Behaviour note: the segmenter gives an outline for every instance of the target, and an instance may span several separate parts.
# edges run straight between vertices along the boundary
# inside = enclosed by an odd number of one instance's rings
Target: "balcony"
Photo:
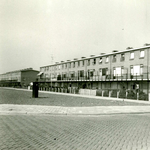
[[[58,77],[60,78],[55,80],[56,81],[62,82],[65,81],[63,82],[68,81],[132,81],[137,80],[141,81],[143,80],[147,81],[145,80],[150,80],[150,74],[148,73],[144,73],[141,75],[135,74],[137,75],[132,75],[128,73],[127,74],[117,75],[113,76],[115,75],[111,74],[113,75],[109,74],[102,76],[103,75],[99,76],[101,75],[97,76],[99,75],[87,76],[81,76],[83,77],[76,76],[72,77],[74,76],[70,77],[60,77],[62,78]],[[45,80],[44,79],[43,77],[43,80],[44,81],[47,81]],[[48,80],[51,81],[55,81],[53,80]]]

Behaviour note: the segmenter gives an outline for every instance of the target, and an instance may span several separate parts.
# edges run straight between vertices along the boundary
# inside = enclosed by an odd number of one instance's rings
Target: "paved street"
[[[0,89],[0,150],[71,150],[150,150],[150,109],[149,102],[140,102],[118,101],[114,99],[109,100],[101,98],[97,99],[90,97],[80,97],[65,95],[42,93],[40,93],[40,98],[35,99],[31,98],[31,91],[27,91],[11,89]]]
[[[37,115],[0,115],[0,149],[3,150],[15,149],[21,150],[25,149],[32,150],[46,150],[48,149],[53,150],[57,149],[58,150],[115,150],[146,150],[150,149],[150,115],[144,115],[109,115],[90,117],[92,116],[59,116]]]

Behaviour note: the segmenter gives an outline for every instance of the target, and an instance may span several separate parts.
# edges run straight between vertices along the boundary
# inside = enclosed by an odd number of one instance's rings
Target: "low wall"
[[[79,92],[79,94],[84,95],[91,95],[96,96],[96,90],[84,89],[80,89]]]

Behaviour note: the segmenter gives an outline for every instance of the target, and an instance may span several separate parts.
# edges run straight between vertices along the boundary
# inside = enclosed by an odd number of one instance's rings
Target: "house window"
[[[141,51],[140,52],[140,58],[144,58],[145,54],[145,51],[143,50]]]
[[[78,61],[78,68],[80,65],[80,61]]]
[[[107,56],[106,58],[106,63],[110,62],[109,61],[109,58]]]
[[[134,59],[134,52],[131,52],[130,55],[130,59]]]
[[[67,62],[66,64],[66,69],[67,67]]]
[[[140,73],[142,76],[143,72],[143,65],[140,65]]]
[[[93,65],[97,64],[96,63],[96,58],[94,58],[93,61]]]
[[[113,57],[112,62],[116,62],[116,55],[113,55]]]
[[[73,68],[75,68],[75,62],[73,62]]]
[[[61,66],[59,64],[58,67],[59,71],[61,68]]]
[[[82,64],[84,67],[84,61],[83,59]]]
[[[71,78],[74,78],[75,77],[75,73],[73,72],[70,74]]]
[[[108,68],[100,68],[100,76],[104,76],[108,75]]]
[[[122,54],[121,55],[120,61],[124,61],[125,60],[125,56],[126,55]]]
[[[64,68],[64,64],[62,64],[62,70]]]
[[[143,73],[143,65],[134,65],[136,66],[132,66],[130,67],[131,75],[137,76],[135,75],[142,75]]]
[[[71,68],[71,63],[69,63],[69,68]]]
[[[90,66],[90,59],[87,60],[87,65]]]
[[[93,77],[94,75],[95,70],[94,69],[92,70],[88,70],[88,77]]]
[[[121,72],[122,68],[121,70],[121,67],[117,67],[115,68],[114,69],[114,76],[121,76],[122,73]]]
[[[65,73],[61,76],[64,78],[66,78],[66,74]]]
[[[123,76],[124,72],[124,67],[121,67],[121,73]]]
[[[100,58],[99,63],[100,64],[102,64],[102,58]]]
[[[80,70],[79,72],[78,70],[78,76],[80,77],[84,77],[84,70]]]

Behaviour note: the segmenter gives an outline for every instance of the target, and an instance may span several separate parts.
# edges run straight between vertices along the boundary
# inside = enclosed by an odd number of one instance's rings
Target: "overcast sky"
[[[52,63],[52,55],[53,57],[53,63],[62,61],[71,60],[75,58],[80,58],[83,56],[97,55],[103,52],[108,53],[112,52],[113,50],[117,50],[121,51],[126,49],[128,46],[135,48],[141,47],[146,43],[150,43],[150,4],[149,0],[0,0],[0,74],[10,71],[31,67],[37,70],[42,66],[48,65]]]

